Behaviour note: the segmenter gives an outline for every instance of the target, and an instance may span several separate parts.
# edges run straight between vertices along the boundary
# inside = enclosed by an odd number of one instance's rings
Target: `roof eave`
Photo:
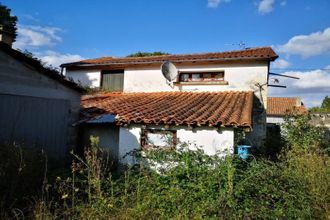
[[[89,64],[83,64],[75,62],[76,63],[65,63],[60,65],[60,67],[64,68],[69,67],[96,67],[116,65],[140,65],[155,64],[159,64],[164,63],[165,59],[164,60],[156,61],[150,61],[130,62],[125,62],[109,63]],[[170,62],[177,63],[201,62],[220,61],[238,61],[245,60],[243,61],[256,60],[260,60],[273,61],[275,60],[279,57],[276,55],[277,56],[269,57],[246,57],[236,58],[238,57],[232,58],[224,58],[216,59],[218,58],[212,59],[197,59],[177,60],[173,60],[169,59]]]

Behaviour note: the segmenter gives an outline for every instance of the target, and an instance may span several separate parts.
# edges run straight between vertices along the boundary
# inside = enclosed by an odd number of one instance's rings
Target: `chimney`
[[[296,107],[300,107],[302,103],[301,102],[301,98],[300,97],[296,97]]]
[[[1,25],[0,23],[0,42],[4,43],[10,46],[11,48],[13,43],[15,38],[15,33],[14,29],[6,25]]]

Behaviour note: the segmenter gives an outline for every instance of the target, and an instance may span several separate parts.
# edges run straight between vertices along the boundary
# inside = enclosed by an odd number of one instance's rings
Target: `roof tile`
[[[134,64],[157,63],[161,63],[165,61],[179,62],[196,61],[222,60],[226,60],[253,59],[266,59],[275,60],[278,56],[271,47],[261,47],[257,48],[253,48],[241,50],[222,52],[209,53],[191,54],[163,55],[158,56],[138,57],[122,57],[118,58],[110,57],[104,57],[84,60],[77,62],[62,64],[63,67],[94,65],[123,65]]]
[[[133,123],[144,124],[157,124],[178,125],[199,126],[222,127],[234,126],[252,128],[252,119],[251,119],[253,100],[253,92],[231,91],[229,92],[163,92],[141,93],[104,93],[93,95],[83,96],[82,101],[82,112],[86,120],[92,119],[101,115],[113,114],[118,116],[118,124],[129,124]]]
[[[284,116],[292,113],[297,114],[302,114],[308,111],[300,100],[300,98],[294,97],[268,97],[267,102],[267,115],[270,116]]]

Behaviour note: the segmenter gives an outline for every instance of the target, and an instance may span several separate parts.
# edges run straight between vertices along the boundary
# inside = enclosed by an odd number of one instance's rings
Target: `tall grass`
[[[198,219],[202,218],[217,219],[327,219],[330,214],[329,191],[330,174],[328,149],[329,145],[323,137],[324,130],[308,126],[308,118],[300,118],[289,120],[285,126],[284,138],[286,144],[277,160],[270,160],[252,157],[247,160],[242,160],[233,155],[225,157],[213,156],[207,156],[200,147],[191,151],[184,142],[176,151],[152,150],[137,155],[139,163],[121,172],[110,172],[111,163],[108,155],[99,148],[97,138],[92,138],[92,146],[86,149],[83,156],[73,155],[74,159],[70,171],[67,175],[59,175],[55,181],[46,184],[48,188],[44,191],[47,196],[41,197],[30,208],[34,210],[28,214],[31,219],[152,219]],[[298,138],[303,134],[304,138]]]

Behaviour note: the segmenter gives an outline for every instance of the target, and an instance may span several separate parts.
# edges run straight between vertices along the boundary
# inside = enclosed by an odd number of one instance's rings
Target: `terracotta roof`
[[[8,45],[4,43],[0,42],[0,50],[5,52],[5,53],[18,60],[31,66],[40,73],[46,76],[59,82],[64,85],[77,91],[81,93],[86,91],[86,90],[76,83],[67,79],[57,71],[49,68],[45,68],[41,63],[40,61],[33,58],[27,56],[23,53],[17,50],[13,49]]]
[[[201,126],[220,127],[235,126],[245,128],[252,128],[252,118],[253,92],[232,92],[163,92],[141,93],[106,93],[90,96],[82,96],[82,113],[86,121],[94,119],[102,115],[106,116],[110,114],[117,115],[117,123],[123,125],[132,123],[143,124],[183,125],[192,126]]]
[[[308,111],[306,109],[305,107],[301,101],[299,97],[268,97],[267,102],[267,115],[270,116],[284,116],[288,114],[302,114]]]
[[[85,66],[115,65],[139,64],[154,63],[161,63],[165,61],[180,62],[189,62],[204,61],[231,60],[254,59],[260,59],[275,60],[278,56],[271,47],[261,47],[255,48],[241,50],[222,52],[209,53],[191,54],[165,55],[144,57],[123,57],[119,58],[109,57],[104,57],[93,59],[82,60],[82,61],[63,64],[60,67]]]

